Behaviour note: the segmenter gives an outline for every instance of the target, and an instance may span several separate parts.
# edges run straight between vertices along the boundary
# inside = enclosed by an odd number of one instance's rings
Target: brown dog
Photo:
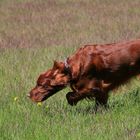
[[[64,62],[54,62],[53,68],[42,74],[38,78],[36,87],[32,89],[29,96],[33,101],[38,102],[46,100],[46,99],[67,86],[70,85],[72,92],[67,93],[66,97],[70,105],[76,105],[78,101],[87,98],[91,99],[95,97],[96,106],[100,105],[106,105],[108,98],[108,92],[119,86],[121,84],[128,81],[132,77],[140,73],[140,39],[127,42],[117,43],[101,45],[87,45],[79,49],[75,54],[70,57]]]

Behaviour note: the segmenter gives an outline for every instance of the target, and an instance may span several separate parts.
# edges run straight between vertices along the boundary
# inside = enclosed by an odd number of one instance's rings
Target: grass
[[[0,107],[0,140],[28,140],[32,139],[39,140],[48,140],[52,139],[57,140],[85,140],[89,139],[102,140],[136,140],[140,139],[140,82],[138,78],[133,79],[131,83],[121,87],[116,91],[114,91],[109,100],[109,110],[100,109],[95,115],[94,108],[94,102],[85,100],[79,103],[75,108],[68,105],[65,96],[65,94],[71,89],[67,88],[58,93],[39,106],[31,102],[26,96],[26,95],[35,84],[36,79],[40,73],[51,67],[54,59],[63,60],[72,53],[81,45],[89,43],[105,43],[129,39],[138,38],[140,34],[139,28],[140,20],[139,0],[132,1],[128,0],[114,1],[116,0],[95,0],[94,2],[91,0],[84,1],[80,0],[75,1],[71,0],[66,1],[62,0],[54,1],[56,0],[34,0],[36,1],[28,0],[1,0],[0,3]]]
[[[57,140],[62,139],[71,139],[69,140],[77,139],[81,140],[88,139],[105,139],[109,140],[116,139],[138,139],[138,135],[140,132],[140,116],[139,118],[140,110],[140,99],[139,88],[135,85],[131,85],[128,87],[123,87],[117,92],[121,92],[122,94],[118,94],[110,96],[109,104],[109,108],[107,111],[103,109],[96,114],[93,109],[94,107],[94,102],[90,101],[82,101],[75,107],[68,106],[65,96],[69,89],[66,89],[60,92],[49,99],[40,106],[38,106],[27,99],[26,95],[29,91],[35,84],[36,77],[44,70],[45,70],[52,65],[51,59],[54,58],[54,55],[61,58],[62,53],[68,54],[71,50],[71,48],[64,50],[66,49],[59,47],[61,48],[57,48],[15,49],[2,49],[0,59],[1,66],[0,73],[1,77],[0,86],[1,91],[0,96],[0,138],[5,140],[32,139],[53,139]],[[138,84],[140,82],[136,79],[132,81]],[[127,91],[128,93],[123,95],[123,91]],[[59,51],[60,56],[57,56]],[[15,101],[15,96],[17,98]]]

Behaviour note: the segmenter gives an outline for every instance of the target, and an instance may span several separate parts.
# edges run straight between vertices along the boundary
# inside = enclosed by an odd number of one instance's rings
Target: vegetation
[[[55,59],[63,61],[66,57],[73,53],[78,47],[84,44],[94,43],[104,43],[117,42],[123,40],[128,40],[140,37],[139,24],[140,26],[140,12],[139,8],[140,2],[139,0],[117,0],[119,1],[111,0],[85,0],[87,1],[80,0],[74,1],[76,0],[33,0],[1,0],[0,3],[0,140],[61,140],[65,139],[72,140],[134,140],[140,139],[140,82],[138,77],[134,78],[131,82],[110,93],[109,108],[106,110],[101,107],[95,115],[94,108],[94,101],[90,101],[84,100],[78,103],[76,107],[69,106],[64,95],[71,89],[66,88],[50,98],[42,104],[36,104],[30,101],[26,96],[26,95],[35,84],[35,82],[40,73],[51,67]]]

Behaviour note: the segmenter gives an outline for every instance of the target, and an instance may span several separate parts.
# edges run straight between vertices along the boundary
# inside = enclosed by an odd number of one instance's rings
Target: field
[[[140,140],[140,81],[139,77],[134,77],[131,82],[121,86],[118,90],[113,91],[110,95],[109,102],[109,108],[106,110],[101,107],[95,115],[94,108],[94,101],[90,101],[84,100],[78,103],[78,105],[74,107],[69,106],[64,95],[71,89],[66,88],[50,98],[41,105],[37,105],[29,100],[26,95],[34,85],[39,74],[52,66],[54,60],[64,61],[65,58],[70,55],[79,47],[85,44],[108,43],[140,38],[140,1],[138,0],[86,0],[4,0],[0,0],[0,140],[68,140]]]

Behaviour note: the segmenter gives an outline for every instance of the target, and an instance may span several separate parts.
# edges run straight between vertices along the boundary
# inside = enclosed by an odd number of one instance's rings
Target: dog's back
[[[108,44],[102,45],[86,45],[78,50],[73,56],[69,57],[69,63],[71,67],[74,78],[80,77],[82,76],[95,77],[99,79],[101,79],[107,82],[108,83],[120,84],[126,81],[132,77],[133,76],[139,74],[140,70],[140,39],[132,41],[119,43]]]

